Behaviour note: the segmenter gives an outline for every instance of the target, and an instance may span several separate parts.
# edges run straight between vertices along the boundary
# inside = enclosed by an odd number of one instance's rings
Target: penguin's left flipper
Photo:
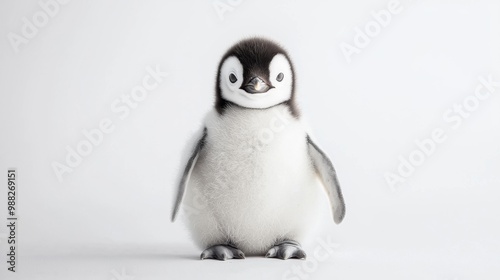
[[[307,142],[309,155],[317,173],[320,178],[327,193],[332,208],[332,212],[335,223],[338,224],[342,221],[345,215],[345,204],[335,170],[332,163],[328,157],[312,140],[308,134],[306,138]]]
[[[207,130],[208,129],[204,128],[200,137],[197,137],[197,141],[193,149],[190,154],[190,156],[182,173],[178,187],[178,190],[172,214],[171,221],[175,221],[177,215],[188,183],[193,169],[198,159],[199,154],[203,147],[207,136]]]

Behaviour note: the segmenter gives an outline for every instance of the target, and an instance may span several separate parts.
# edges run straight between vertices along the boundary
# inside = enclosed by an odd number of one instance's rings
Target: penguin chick
[[[229,49],[219,63],[216,81],[216,99],[214,108],[205,119],[204,126],[190,150],[190,155],[180,177],[177,195],[172,215],[173,222],[182,204],[186,214],[187,224],[195,242],[204,249],[200,259],[216,259],[220,260],[245,258],[245,254],[264,255],[271,258],[305,258],[306,254],[299,244],[305,240],[309,230],[319,216],[321,195],[327,194],[335,223],[341,223],[345,214],[345,205],[334,167],[327,156],[310,137],[301,121],[300,114],[295,103],[295,75],[293,66],[287,52],[274,42],[259,37],[241,41]]]

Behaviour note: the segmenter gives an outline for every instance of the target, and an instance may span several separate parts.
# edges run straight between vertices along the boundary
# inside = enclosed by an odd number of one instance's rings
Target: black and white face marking
[[[220,85],[222,97],[226,100],[246,108],[257,108],[261,109],[266,108],[285,102],[291,98],[293,74],[289,63],[286,57],[282,54],[276,54],[269,65],[268,70],[269,74],[267,75],[261,71],[245,70],[250,73],[245,73],[243,66],[235,56],[230,56],[223,62],[220,73]]]
[[[294,116],[299,116],[294,103],[294,72],[293,67],[285,51],[278,45],[268,40],[256,38],[241,41],[228,50],[219,65],[219,71],[217,77],[216,94],[217,92],[216,109],[222,115],[226,107],[235,104],[241,107],[256,109],[265,109],[279,104],[286,103]]]

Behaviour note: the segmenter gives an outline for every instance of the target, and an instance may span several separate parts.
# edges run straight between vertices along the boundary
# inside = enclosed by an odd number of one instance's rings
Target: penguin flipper
[[[332,208],[332,212],[335,223],[338,224],[342,221],[345,215],[345,205],[343,197],[337,177],[336,172],[334,168],[332,163],[328,157],[312,140],[308,134],[306,138],[307,139],[308,149],[309,155],[316,171],[321,180],[326,191]]]
[[[204,128],[201,136],[196,143],[194,147],[183,171],[179,182],[176,199],[172,213],[171,220],[173,222],[175,221],[188,183],[193,169],[198,159],[199,153],[202,149],[204,145],[207,134],[207,130],[208,129]]]

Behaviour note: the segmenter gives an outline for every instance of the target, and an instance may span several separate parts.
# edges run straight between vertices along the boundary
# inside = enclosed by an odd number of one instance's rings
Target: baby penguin
[[[182,204],[187,214],[187,224],[197,244],[204,249],[200,258],[223,260],[235,258],[243,258],[248,254],[284,259],[295,258],[304,259],[306,254],[300,245],[319,216],[320,195],[327,194],[335,223],[341,223],[345,214],[345,206],[335,170],[330,160],[311,138],[302,122],[295,101],[295,83],[294,68],[286,51],[274,42],[259,37],[241,41],[230,48],[222,58],[218,68],[215,91],[216,99],[214,108],[205,119],[204,126],[193,143],[180,177],[177,196],[172,215],[173,222]]]

